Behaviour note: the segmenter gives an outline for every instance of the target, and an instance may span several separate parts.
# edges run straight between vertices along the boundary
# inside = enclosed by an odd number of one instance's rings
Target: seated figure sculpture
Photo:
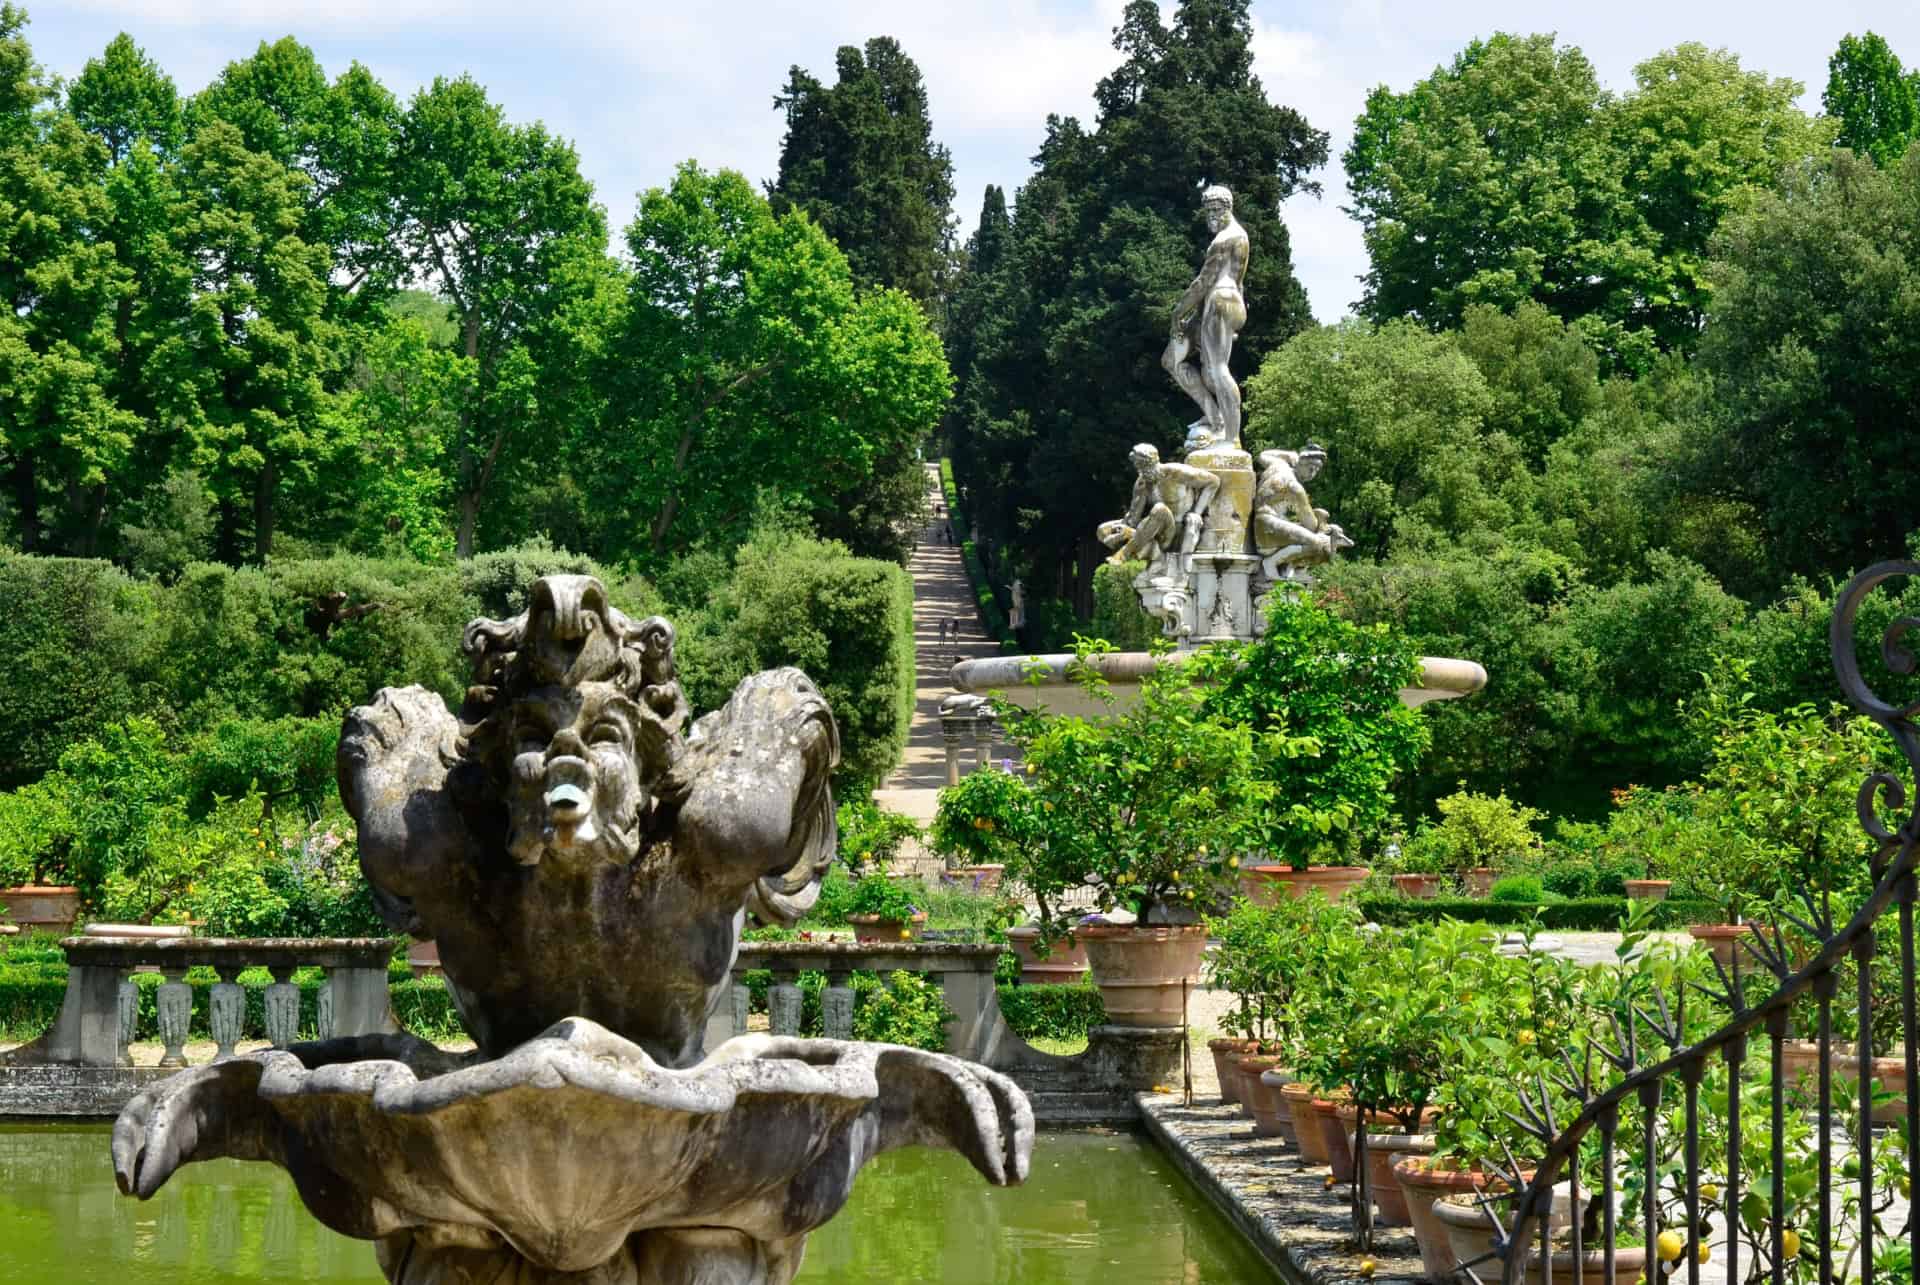
[[[1270,581],[1311,582],[1307,568],[1329,562],[1337,551],[1353,547],[1353,542],[1323,509],[1315,508],[1303,484],[1316,478],[1327,458],[1323,449],[1311,444],[1302,451],[1266,450],[1257,456],[1261,470],[1254,497],[1253,537],[1264,577]]]
[[[1010,1080],[955,1057],[886,1045],[746,1034],[704,1051],[705,1025],[727,985],[746,914],[787,924],[811,905],[837,844],[829,777],[838,760],[838,735],[825,699],[798,669],[776,669],[743,679],[725,707],[692,723],[673,670],[671,626],[626,618],[590,576],[536,580],[520,617],[472,622],[462,639],[474,675],[458,716],[424,688],[389,689],[347,716],[337,759],[342,799],[358,824],[361,861],[382,916],[396,929],[438,941],[449,990],[478,1050],[459,1056],[407,1035],[350,1036],[193,1067],[134,1097],[115,1124],[111,1153],[121,1190],[146,1199],[183,1163],[222,1156],[274,1162],[288,1170],[308,1210],[335,1231],[376,1242],[378,1262],[393,1285],[509,1281],[521,1285],[784,1285],[798,1269],[807,1234],[841,1208],[864,1161],[893,1146],[942,1145],[961,1151],[993,1183],[1023,1181],[1032,1143],[1032,1111]]]
[[[1193,553],[1198,544],[1208,508],[1221,485],[1219,476],[1210,470],[1184,464],[1162,464],[1156,447],[1141,442],[1129,454],[1137,473],[1127,516],[1099,528],[1101,541],[1114,550],[1108,560],[1117,564],[1143,557],[1148,561],[1147,575],[1158,578],[1179,573],[1175,557]],[[1112,537],[1124,528],[1130,533],[1117,545]]]

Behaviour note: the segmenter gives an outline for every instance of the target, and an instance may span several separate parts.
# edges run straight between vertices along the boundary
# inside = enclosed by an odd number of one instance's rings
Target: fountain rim
[[[1026,704],[1041,691],[1069,686],[1068,667],[1078,659],[1073,653],[1032,653],[973,658],[957,662],[948,673],[951,684],[958,692],[981,695],[997,693],[1016,704]],[[1474,661],[1448,657],[1422,657],[1416,684],[1400,690],[1401,701],[1410,707],[1477,694],[1485,688],[1489,677],[1484,667]],[[1087,658],[1087,663],[1115,689],[1133,688],[1158,665],[1178,665],[1191,653],[1174,651],[1161,654],[1134,651],[1097,654]],[[1030,679],[1038,672],[1041,684],[1036,690]]]

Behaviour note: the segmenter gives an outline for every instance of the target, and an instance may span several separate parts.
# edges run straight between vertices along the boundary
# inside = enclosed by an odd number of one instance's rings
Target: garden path
[[[939,788],[945,784],[945,750],[940,728],[939,705],[953,690],[949,678],[950,669],[960,659],[997,654],[998,648],[982,630],[958,542],[945,509],[937,464],[925,466],[929,517],[908,564],[913,583],[916,668],[915,707],[901,764],[874,795],[882,808],[907,815],[924,824],[933,818]]]

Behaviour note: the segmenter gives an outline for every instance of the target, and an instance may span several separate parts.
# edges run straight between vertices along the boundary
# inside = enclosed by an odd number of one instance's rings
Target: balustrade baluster
[[[824,1038],[845,1040],[852,1038],[855,996],[850,986],[850,973],[845,970],[833,970],[828,973],[826,985],[822,993],[822,1017]]]
[[[299,1012],[299,989],[290,981],[294,968],[292,964],[270,965],[271,983],[265,989],[263,997],[264,1018],[267,1037],[274,1049],[285,1049],[297,1039]]]
[[[330,971],[316,993],[316,1038],[323,1040],[336,1036],[336,1010],[333,978]]]
[[[751,992],[737,972],[732,979],[730,995],[733,1030],[733,1035],[742,1035],[748,1032],[751,1006]]]
[[[191,1013],[191,989],[184,981],[185,971],[184,967],[168,967],[163,970],[164,982],[158,989],[156,1000],[159,1033],[164,1049],[159,1066],[175,1068],[185,1066],[184,1045],[188,1035]]]
[[[245,991],[232,980],[237,971],[233,966],[218,966],[216,970],[218,980],[211,988],[208,1007],[209,1029],[216,1046],[215,1061],[231,1058],[235,1053],[235,1046],[243,1034],[245,1014]]]
[[[769,1015],[772,1034],[795,1037],[800,1034],[803,997],[795,975],[792,971],[776,970],[773,983],[769,990]]]
[[[138,989],[129,977],[122,977],[118,984],[116,994],[117,1018],[117,1043],[116,1064],[125,1067],[133,1065],[130,1053],[130,1046],[137,1034],[139,998]]]

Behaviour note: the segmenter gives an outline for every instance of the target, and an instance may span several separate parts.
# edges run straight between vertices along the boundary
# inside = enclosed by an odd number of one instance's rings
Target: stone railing
[[[999,728],[991,703],[981,696],[961,694],[945,697],[940,706],[941,729],[945,750],[946,784],[957,785],[963,773],[963,757],[968,745],[973,748],[975,769],[986,768],[990,763]]]
[[[246,1012],[245,990],[234,980],[242,970],[264,967],[273,979],[263,992],[267,1036],[277,1049],[295,1042],[299,1023],[300,991],[290,978],[298,967],[320,967],[328,974],[317,996],[319,1037],[360,1035],[398,1030],[389,1006],[387,969],[394,945],[386,939],[259,939],[163,938],[89,935],[62,940],[69,967],[65,997],[53,1026],[37,1040],[0,1057],[5,1065],[67,1065],[110,1067],[131,1065],[128,1049],[134,1035],[138,997],[128,973],[150,965],[164,976],[155,996],[165,1067],[184,1066],[193,990],[184,980],[188,968],[209,966],[220,978],[210,989],[208,1019],[219,1057],[231,1056],[243,1032]]]
[[[1061,1057],[1035,1050],[1008,1027],[1000,1010],[994,968],[1003,946],[939,942],[823,943],[801,941],[742,943],[734,968],[730,993],[723,995],[705,1034],[707,1051],[748,1029],[750,994],[742,979],[744,973],[765,968],[773,975],[768,993],[769,1027],[774,1034],[799,1034],[803,1001],[798,974],[817,971],[827,978],[821,996],[823,1036],[851,1039],[854,1003],[851,976],[861,971],[885,976],[899,970],[921,973],[938,982],[954,1018],[947,1028],[945,1051],[1006,1073],[1026,1091],[1038,1120],[1056,1123],[1115,1122],[1136,1117],[1136,1092],[1179,1080],[1184,1032],[1178,1028],[1094,1027],[1085,1053]]]

